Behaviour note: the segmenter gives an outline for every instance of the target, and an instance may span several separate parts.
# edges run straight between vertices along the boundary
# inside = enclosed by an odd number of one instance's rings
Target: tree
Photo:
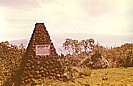
[[[81,52],[86,52],[93,51],[94,45],[94,41],[95,43],[94,39],[90,38],[91,39],[81,40],[81,42],[79,42]]]
[[[77,47],[79,47],[78,42],[78,40],[74,40],[70,39],[67,38],[65,42],[63,44],[64,49],[66,50],[68,54],[77,54],[79,52],[79,48]]]
[[[65,42],[63,44],[64,49],[66,50],[68,54],[80,54],[82,52],[86,52],[86,53],[90,51],[93,51],[94,45],[94,41],[95,43],[94,39],[90,38],[91,39],[81,40],[79,43],[79,41],[74,39],[74,40],[67,38]]]
[[[2,80],[4,82],[8,79],[15,74],[15,70],[17,70],[20,64],[21,59],[25,52],[25,49],[22,44],[21,47],[19,47],[15,45],[10,44],[7,40],[6,42],[1,42],[0,45],[0,60],[1,64],[0,65],[0,73],[1,71],[0,80]]]

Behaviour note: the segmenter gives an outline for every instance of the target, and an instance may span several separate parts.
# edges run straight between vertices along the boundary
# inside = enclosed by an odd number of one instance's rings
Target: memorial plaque
[[[36,45],[36,55],[44,56],[45,55],[50,55],[50,45],[46,44],[47,45]]]

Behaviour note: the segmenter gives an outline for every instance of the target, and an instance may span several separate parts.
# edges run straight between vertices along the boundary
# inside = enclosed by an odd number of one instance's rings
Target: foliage
[[[67,54],[72,54],[70,55],[75,54],[80,54],[82,52],[87,52],[92,51],[94,46],[94,41],[95,43],[94,39],[91,38],[89,39],[79,41],[74,39],[75,40],[67,38],[65,42],[63,44],[64,49],[67,51]]]
[[[62,60],[64,60],[64,64],[68,63],[70,67],[71,66],[77,66],[80,62],[80,66],[81,64],[92,68],[107,68],[108,66],[109,65],[107,60],[102,56],[102,52],[106,51],[107,49],[100,45],[99,43],[95,44],[93,43],[95,43],[94,39],[91,38],[89,39],[79,41],[74,39],[75,40],[71,39],[66,39],[65,43],[63,43],[63,46],[68,53],[65,57],[66,58]],[[76,52],[71,52],[73,51],[78,51]],[[75,64],[77,65],[74,65]]]
[[[121,67],[133,67],[133,44],[131,43],[129,44],[127,43],[118,47],[110,48],[106,48],[97,43],[98,44],[94,44],[94,40],[92,39],[88,39],[80,41],[76,40],[68,39],[66,39],[66,41],[63,45],[63,46],[68,53],[66,56],[61,56],[61,60],[63,63],[64,69],[66,69],[66,73],[69,80],[70,80],[68,85],[66,82],[62,82],[53,80],[45,80],[45,82],[41,80],[42,81],[36,81],[34,82],[38,84],[40,83],[48,86],[52,85],[57,86],[72,86],[93,85],[104,85],[102,86],[111,85],[127,85],[133,83],[133,77],[129,78],[129,74],[131,76],[133,75],[131,71],[132,68],[124,69],[118,68],[120,69],[104,69],[102,70],[97,68]],[[9,43],[8,41],[4,42],[1,42],[0,45],[0,75],[0,84],[7,81],[8,80],[9,81],[10,77],[15,75],[15,72],[18,68],[20,64],[22,58],[25,52],[25,49],[23,45],[18,46],[10,44]],[[97,69],[99,70],[90,70],[90,68]],[[126,73],[124,76],[124,72],[130,73],[126,75]],[[86,76],[81,78],[81,75]],[[118,78],[120,80],[115,80]],[[116,77],[114,77],[115,74]],[[90,75],[90,79],[89,77]]]
[[[95,42],[94,39],[91,38],[89,39],[79,41],[74,39],[66,39],[65,43],[63,43],[63,46],[68,53],[65,57],[66,63],[70,63],[68,64],[74,66],[74,63],[78,64],[80,61],[84,61],[84,65],[88,66],[92,68],[99,68],[116,67],[132,67],[133,65],[133,44],[131,43],[129,44],[127,43],[119,47],[110,48],[106,48],[100,45],[99,43],[95,44],[93,43]],[[90,54],[93,53],[93,55]]]
[[[21,59],[25,52],[25,49],[23,45],[22,44],[19,46],[13,45],[8,43],[10,42],[7,41],[5,42],[1,42],[0,45],[0,64],[1,62],[0,67],[0,72],[1,76],[0,74],[0,80],[4,82],[8,80],[7,79],[11,78],[9,77],[16,75],[14,74],[17,69],[18,69],[20,62]]]
[[[121,46],[122,47],[117,47],[109,49],[104,52],[103,51],[103,56],[107,58],[105,59],[109,59],[107,60],[110,61],[110,66],[113,67],[132,67],[133,65],[133,44],[132,43],[130,44],[127,43]]]

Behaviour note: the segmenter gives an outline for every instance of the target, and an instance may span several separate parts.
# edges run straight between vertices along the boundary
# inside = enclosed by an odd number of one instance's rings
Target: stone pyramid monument
[[[62,80],[64,72],[63,65],[61,62],[60,57],[59,59],[57,52],[56,54],[56,49],[54,47],[53,43],[51,42],[49,34],[45,27],[44,23],[36,23],[35,26],[32,36],[29,43],[25,54],[21,61],[20,68],[17,74],[15,82],[17,84],[14,86],[24,86],[32,81],[32,79],[36,79],[49,78]]]

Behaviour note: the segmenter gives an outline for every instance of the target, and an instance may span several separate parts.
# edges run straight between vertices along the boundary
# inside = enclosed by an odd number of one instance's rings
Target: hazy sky
[[[31,37],[32,32],[34,28],[35,23],[38,22],[44,22],[48,31],[49,31],[50,35],[68,33],[81,33],[96,34],[100,34],[121,35],[132,35],[133,33],[133,0],[0,0],[0,41],[7,40],[11,40],[23,38],[27,38]]]

